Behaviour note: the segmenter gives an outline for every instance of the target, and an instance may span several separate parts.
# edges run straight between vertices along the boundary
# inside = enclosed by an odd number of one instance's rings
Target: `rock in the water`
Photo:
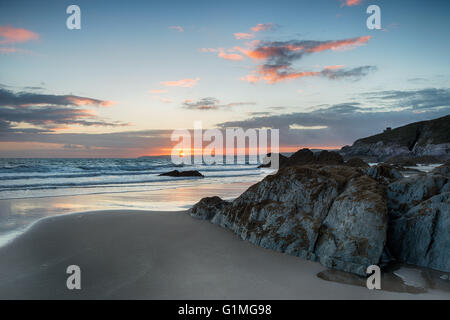
[[[450,272],[450,192],[440,194],[436,195],[414,207],[410,209],[407,213],[396,219],[391,219],[389,226],[388,237],[388,246],[391,253],[399,260],[407,263],[435,269],[447,272]]]
[[[158,175],[161,176],[182,177],[203,177],[203,175],[199,172],[195,170],[187,171],[182,171],[174,170],[172,171],[160,174]]]
[[[351,180],[344,191],[335,199],[329,212],[322,224],[317,246],[315,253],[320,263],[328,267],[342,270],[362,275],[366,275],[366,270],[369,265],[375,265],[379,263],[386,240],[387,222],[387,207],[384,187],[366,175]]]
[[[209,220],[220,210],[231,204],[228,202],[223,200],[217,196],[212,197],[206,197],[202,199],[189,210],[188,209],[188,213],[193,217],[204,220]]]
[[[400,172],[393,167],[389,165],[385,164],[381,164],[376,166],[370,167],[367,171],[367,175],[380,182],[386,184],[388,184],[398,179],[401,179],[403,176]]]
[[[345,164],[351,167],[356,167],[367,168],[371,167],[366,162],[359,158],[355,157],[348,160],[347,160]]]

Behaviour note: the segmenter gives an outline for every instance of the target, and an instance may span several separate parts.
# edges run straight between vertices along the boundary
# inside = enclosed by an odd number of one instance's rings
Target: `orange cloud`
[[[252,83],[261,81],[265,81],[270,84],[303,77],[307,77],[316,76],[320,75],[320,72],[313,72],[309,71],[303,72],[296,72],[288,70],[283,67],[278,67],[266,68],[263,66],[259,66],[257,70],[254,74],[248,75],[240,79]]]
[[[324,69],[327,70],[334,70],[339,69],[344,67],[344,65],[332,65],[328,66],[325,66]]]
[[[113,101],[106,101],[88,98],[82,97],[73,96],[69,96],[68,95],[67,100],[73,104],[78,106],[85,105],[97,105],[105,107],[108,107],[113,105],[117,103]]]
[[[243,59],[243,56],[240,55],[235,53],[224,53],[226,52],[222,49],[219,49],[219,53],[218,55],[219,57],[224,59],[238,61]]]
[[[251,28],[250,27],[251,33],[234,33],[235,38],[239,40],[244,39],[250,39],[254,37],[255,35],[255,33],[272,29],[274,26],[274,24],[273,23],[269,23],[263,24],[260,23],[255,26]]]
[[[333,50],[353,48],[355,46],[361,45],[369,41],[371,37],[372,36],[363,36],[361,37],[355,38],[342,40],[332,41],[326,42],[310,48],[306,49],[306,52],[319,52],[327,50]]]
[[[185,79],[184,79],[173,81],[169,81],[161,82],[161,84],[165,86],[182,87],[187,87],[189,88],[195,86],[200,79],[200,78],[193,79],[187,78]]]
[[[342,4],[341,6],[353,6],[358,5],[362,3],[362,0],[341,0]]]
[[[38,34],[28,30],[21,28],[15,28],[9,25],[5,25],[7,26],[0,26],[0,37],[4,39],[0,40],[0,44],[4,44],[24,42],[32,40],[36,40],[40,37],[39,36]]]

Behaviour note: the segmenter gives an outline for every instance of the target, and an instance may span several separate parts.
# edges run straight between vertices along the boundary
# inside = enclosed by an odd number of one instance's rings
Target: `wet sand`
[[[89,212],[56,216],[41,219],[22,235],[0,249],[0,299],[7,299],[450,299],[450,292],[431,288],[425,292],[412,293],[381,290],[369,290],[362,286],[323,280],[316,275],[327,270],[319,264],[258,247],[242,240],[229,231],[204,221],[195,220],[183,212],[167,212],[122,210]],[[81,269],[81,290],[67,290],[66,285],[68,265],[78,265]]]

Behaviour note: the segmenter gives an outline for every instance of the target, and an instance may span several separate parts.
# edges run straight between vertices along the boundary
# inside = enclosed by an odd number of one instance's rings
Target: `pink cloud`
[[[157,89],[155,90],[149,90],[149,93],[154,94],[166,93],[169,91],[166,89]]]
[[[180,26],[170,26],[167,28],[177,30],[179,32],[184,32],[184,29]]]
[[[40,37],[39,36],[38,34],[28,30],[21,28],[15,28],[9,25],[5,25],[7,26],[0,26],[0,37],[4,39],[0,39],[0,44],[6,44],[13,43],[26,42],[32,40],[36,40]]]
[[[273,29],[275,25],[272,23],[268,23],[262,24],[261,23],[249,29],[252,31],[249,33],[234,33],[235,38],[239,40],[244,39],[250,39],[254,37],[257,32],[265,31]]]
[[[264,24],[258,24],[255,26],[250,29],[254,32],[257,32],[269,30],[273,28],[273,23],[268,23]]]
[[[79,106],[86,105],[98,105],[104,107],[108,107],[113,105],[117,103],[117,102],[105,100],[101,100],[88,98],[75,96],[68,96],[67,99],[71,104]]]
[[[182,87],[187,87],[189,88],[195,86],[200,79],[200,78],[193,79],[187,78],[185,79],[177,80],[173,81],[169,81],[161,82],[161,84],[165,86]]]
[[[244,39],[250,39],[254,37],[254,34],[250,33],[234,33],[235,38],[239,40]]]

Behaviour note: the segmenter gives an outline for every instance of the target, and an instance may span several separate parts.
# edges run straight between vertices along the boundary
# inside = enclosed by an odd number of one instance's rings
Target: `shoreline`
[[[449,292],[431,289],[425,293],[412,294],[368,289],[364,287],[320,279],[317,275],[327,269],[320,264],[259,247],[242,240],[226,229],[192,218],[183,211],[103,210],[68,214],[40,219],[24,233],[5,246],[0,248],[0,299],[315,299],[448,299]],[[82,290],[69,291],[65,286],[67,275],[65,271],[68,265],[78,264],[82,271]]]

